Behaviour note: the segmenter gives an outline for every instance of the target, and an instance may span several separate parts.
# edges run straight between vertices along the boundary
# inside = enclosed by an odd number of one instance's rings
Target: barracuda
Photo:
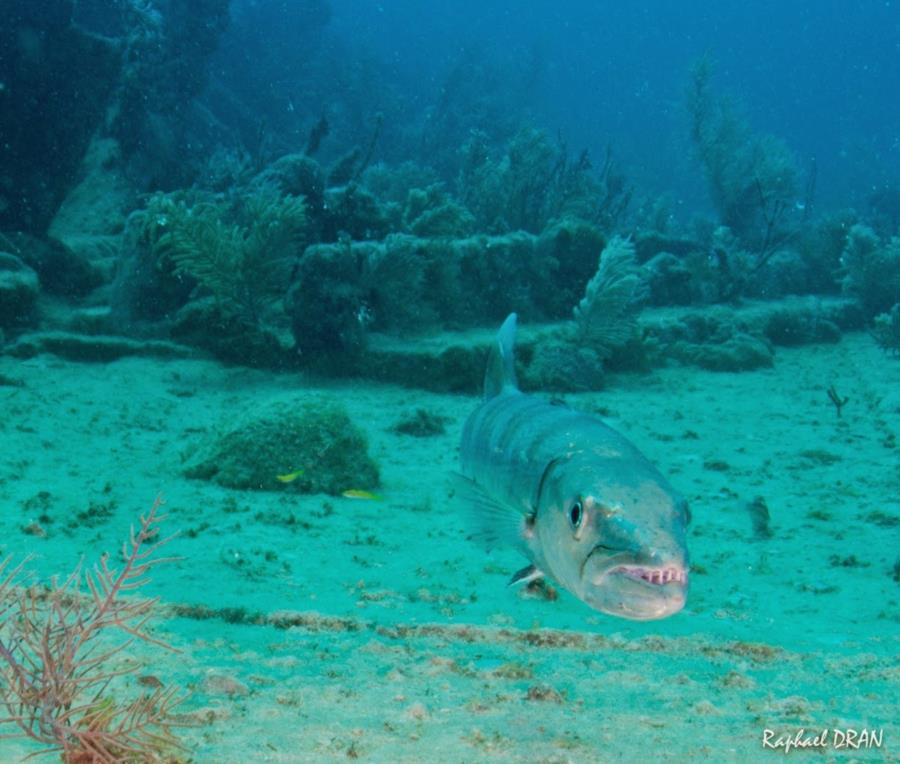
[[[637,621],[668,617],[684,607],[688,587],[686,531],[689,516],[686,502],[647,459],[627,439],[595,417],[521,393],[516,386],[513,357],[517,315],[511,314],[502,325],[488,362],[482,403],[466,421],[461,444],[461,473],[456,478],[457,493],[465,501],[474,519],[475,534],[488,548],[511,543],[527,557],[531,564],[516,574],[511,583],[529,581],[545,575],[591,607],[605,613]]]

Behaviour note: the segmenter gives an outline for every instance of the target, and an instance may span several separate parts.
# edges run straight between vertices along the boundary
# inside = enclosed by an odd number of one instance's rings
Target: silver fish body
[[[590,606],[605,613],[636,620],[660,619],[682,610],[686,599],[688,560],[686,545],[687,505],[656,468],[627,439],[595,417],[521,393],[515,386],[512,354],[516,321],[514,313],[504,323],[490,357],[485,382],[485,400],[467,419],[462,438],[459,490],[476,520],[477,535],[490,547],[510,542],[528,558],[532,567],[520,573],[522,579],[546,575]]]

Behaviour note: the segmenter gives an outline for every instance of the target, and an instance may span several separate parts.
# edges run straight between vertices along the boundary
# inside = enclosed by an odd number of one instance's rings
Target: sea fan
[[[581,345],[590,347],[601,356],[608,357],[612,349],[627,342],[634,334],[639,304],[646,296],[647,288],[640,275],[636,260],[634,246],[631,241],[617,236],[609,241],[601,254],[598,269],[586,288],[584,297],[574,309],[578,340]]]

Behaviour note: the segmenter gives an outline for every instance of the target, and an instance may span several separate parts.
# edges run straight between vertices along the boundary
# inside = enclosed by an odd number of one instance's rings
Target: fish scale
[[[512,390],[492,399],[478,409],[467,422],[463,435],[461,451],[463,472],[484,483],[494,483],[497,490],[513,496],[517,493],[531,496],[533,492],[523,491],[523,487],[533,482],[535,490],[547,463],[565,451],[572,440],[572,416],[574,412]]]

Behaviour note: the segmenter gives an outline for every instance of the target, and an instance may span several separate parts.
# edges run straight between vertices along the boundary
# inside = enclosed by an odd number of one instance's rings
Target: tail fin
[[[514,349],[517,321],[516,313],[511,313],[502,324],[489,356],[484,383],[484,396],[486,400],[495,397],[508,388],[517,388],[517,383],[514,366]]]

